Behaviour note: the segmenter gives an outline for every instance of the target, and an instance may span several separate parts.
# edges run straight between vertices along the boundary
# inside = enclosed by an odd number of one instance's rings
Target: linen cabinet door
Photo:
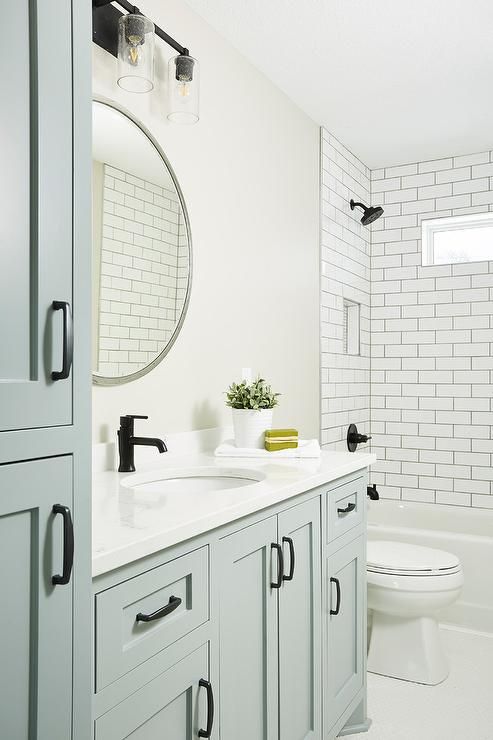
[[[72,506],[72,458],[68,456],[0,466],[0,589],[2,604],[0,611],[0,737],[6,740],[68,740],[72,737],[72,587],[70,576],[71,554],[70,510]]]
[[[292,508],[280,514],[278,518],[279,540],[283,548],[284,571],[282,587],[279,592],[279,667],[280,739],[285,740],[318,740],[321,736],[321,589],[320,499],[316,498]]]
[[[8,101],[8,115],[3,116],[0,143],[2,166],[2,219],[0,287],[0,334],[3,350],[0,356],[0,431],[14,430],[70,424],[72,420],[72,380],[69,372],[72,352],[71,314],[72,288],[72,127],[71,2],[67,0],[18,0],[8,6],[9,27],[16,32],[6,34],[2,42],[4,64],[0,65],[0,83],[4,99]]]
[[[277,533],[277,517],[272,517],[224,538],[220,544],[220,728],[221,740],[278,740],[278,590],[270,584],[279,582],[279,559],[276,555]]]
[[[364,628],[366,617],[366,558],[365,537],[359,537],[328,558],[326,572],[326,612],[325,616],[326,644],[325,667],[326,672],[325,693],[325,716],[326,730],[330,729],[351,703],[364,684],[365,657]]]
[[[205,644],[193,652],[95,721],[95,740],[123,740],[130,738],[137,740],[196,740],[202,737],[214,738],[214,699],[213,688],[209,681],[209,645]]]

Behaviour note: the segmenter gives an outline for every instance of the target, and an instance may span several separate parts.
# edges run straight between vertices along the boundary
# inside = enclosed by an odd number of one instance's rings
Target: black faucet
[[[367,485],[367,495],[370,499],[371,500],[376,501],[374,500],[379,500],[380,497],[375,484],[371,485]]]
[[[118,437],[119,459],[119,465],[118,472],[135,472],[134,455],[134,448],[136,445],[149,446],[155,446],[162,453],[167,452],[167,448],[165,444],[161,439],[155,438],[138,437],[134,436],[134,419],[148,419],[148,416],[136,415],[125,415],[120,417],[120,428],[117,433]]]

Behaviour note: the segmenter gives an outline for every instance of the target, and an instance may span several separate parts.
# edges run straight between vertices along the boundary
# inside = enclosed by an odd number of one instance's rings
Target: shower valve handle
[[[359,433],[355,424],[351,424],[348,429],[347,438],[347,447],[350,452],[354,452],[359,444],[368,442],[371,438],[371,436],[365,435]]]

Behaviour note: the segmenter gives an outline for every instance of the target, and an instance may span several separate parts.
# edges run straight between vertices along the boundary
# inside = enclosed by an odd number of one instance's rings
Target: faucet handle
[[[369,441],[372,437],[368,435],[362,434],[359,433],[355,424],[350,424],[348,428],[347,437],[347,447],[350,452],[354,452],[359,444],[365,443]]]
[[[133,434],[133,425],[135,419],[148,419],[148,416],[127,414],[120,416],[120,427],[126,427],[131,429]]]

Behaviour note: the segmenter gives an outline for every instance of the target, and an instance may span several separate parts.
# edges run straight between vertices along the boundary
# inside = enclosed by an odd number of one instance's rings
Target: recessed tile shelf
[[[356,355],[360,355],[360,304],[346,299],[344,299],[343,307],[344,315],[343,322],[344,338],[343,345],[345,354]]]

